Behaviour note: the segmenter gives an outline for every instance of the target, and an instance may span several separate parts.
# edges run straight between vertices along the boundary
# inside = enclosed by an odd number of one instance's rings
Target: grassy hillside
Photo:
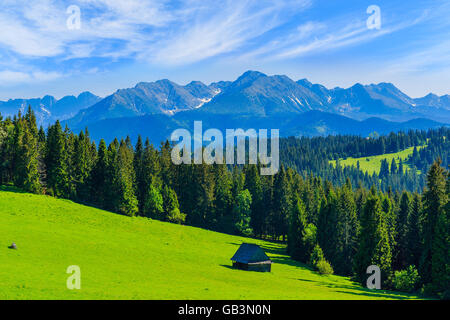
[[[165,223],[144,218],[131,218],[76,204],[70,201],[23,193],[8,187],[0,187],[0,299],[401,299],[418,297],[384,291],[373,291],[365,289],[343,277],[318,275],[299,263],[292,261],[286,256],[282,245],[218,233],[196,228]],[[253,242],[261,245],[274,262],[271,273],[248,272],[232,269],[230,258],[242,242]],[[66,288],[66,270],[69,265],[78,265],[81,269],[81,290],[70,290]],[[7,249],[13,241],[17,244],[18,250]]]
[[[414,147],[410,147],[410,148],[394,153],[385,154],[367,157],[355,158],[350,157],[346,159],[340,159],[341,166],[352,166],[357,167],[358,160],[360,164],[360,169],[364,172],[368,172],[371,176],[374,172],[378,174],[380,170],[382,160],[386,158],[390,166],[393,157],[398,165],[400,159],[405,160],[413,153]],[[404,168],[410,170],[409,164],[403,163]],[[330,163],[334,166],[336,166],[336,161],[331,159]],[[427,146],[420,146],[416,148],[419,150]]]

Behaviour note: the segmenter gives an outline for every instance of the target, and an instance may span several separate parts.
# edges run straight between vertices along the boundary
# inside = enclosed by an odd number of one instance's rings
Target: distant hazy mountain
[[[420,98],[414,99],[414,104],[415,102],[416,106],[423,107],[423,106],[427,107],[431,107],[450,110],[450,95],[438,96],[434,94],[431,93],[426,96],[422,98]]]
[[[57,119],[64,120],[72,117],[78,113],[81,110],[89,107],[101,100],[101,98],[89,92],[84,92],[77,96],[79,97],[71,96],[66,96],[57,101],[53,96],[46,95],[42,98],[26,99],[11,99],[7,101],[0,101],[0,113],[4,116],[15,116],[19,111],[23,113],[31,106],[36,115],[38,123],[44,125],[56,121]]]
[[[138,84],[133,88],[119,90],[99,102],[88,109],[82,111],[71,120],[71,124],[89,123],[101,120],[115,118],[139,116],[155,114],[163,114],[172,115],[178,112],[199,108],[212,99],[220,90],[207,86],[200,82],[192,82],[185,86],[182,86],[168,80],[159,80],[159,81],[148,83],[143,82]]]
[[[294,81],[286,76],[280,75],[269,76],[256,71],[247,71],[233,82],[227,81],[215,82],[208,86],[196,80],[183,87],[168,80],[164,80],[148,83],[140,83],[133,88],[119,90],[87,109],[82,111],[68,122],[73,125],[85,125],[102,120],[125,117],[131,117],[158,114],[174,115],[180,112],[191,112],[198,109],[204,114],[254,116],[270,117],[278,115],[291,116],[314,110],[338,114],[359,120],[376,117],[392,121],[406,121],[417,118],[425,118],[450,124],[450,96],[439,97],[431,95],[418,99],[412,99],[390,83],[383,83],[367,85],[356,84],[348,89],[340,88],[329,89],[319,84],[313,84],[305,79]]]

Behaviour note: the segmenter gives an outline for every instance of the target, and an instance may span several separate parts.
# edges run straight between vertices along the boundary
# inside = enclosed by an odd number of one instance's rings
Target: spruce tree
[[[376,194],[373,188],[365,204],[360,220],[360,230],[358,239],[359,245],[354,261],[354,270],[355,278],[363,284],[367,278],[366,269],[371,265],[377,265],[382,270],[382,282],[386,281],[390,275],[391,271],[391,259],[392,257],[390,249],[389,240],[385,218],[383,213],[379,196]]]
[[[407,238],[408,230],[408,225],[407,220],[411,213],[412,205],[410,196],[407,192],[403,192],[400,200],[400,204],[398,214],[396,233],[396,244],[397,242],[396,253],[394,259],[394,268],[397,270],[401,270],[405,269],[408,265],[408,254],[407,250],[408,244]]]
[[[306,246],[303,239],[305,234],[305,230],[307,226],[305,207],[303,203],[300,198],[296,196],[291,210],[290,219],[288,239],[288,252],[293,259],[303,262],[307,262],[309,258]]]
[[[136,179],[136,196],[138,200],[139,206],[139,211],[143,216],[143,207],[145,199],[146,187],[143,167],[144,157],[144,147],[141,136],[139,134],[135,148],[133,166],[134,164],[134,168]]]
[[[390,171],[392,175],[397,174],[398,170],[397,165],[394,157],[391,162],[391,167]]]
[[[288,221],[291,208],[291,199],[290,187],[286,171],[284,167],[285,166],[281,166],[280,171],[275,175],[274,180],[273,193],[272,210],[272,214],[271,222],[274,228],[274,234],[275,238],[277,238],[282,235],[284,240],[288,230]]]
[[[116,172],[115,172],[117,176],[115,180],[117,184],[117,189],[120,193],[116,195],[118,200],[116,210],[120,213],[127,215],[132,216],[136,215],[138,211],[138,202],[134,192],[133,184],[135,179],[134,173],[133,162],[133,152],[128,142],[121,141],[118,152]]]
[[[108,206],[106,202],[107,201],[108,187],[109,189],[108,183],[110,182],[108,179],[108,153],[105,141],[101,139],[99,144],[98,151],[98,155],[93,169],[90,173],[89,183],[90,197],[90,201],[96,205],[106,209]]]
[[[422,210],[422,205],[421,198],[419,194],[415,193],[412,200],[411,209],[408,216],[407,220],[406,235],[406,265],[413,265],[417,268],[419,264],[422,249],[421,238],[421,230],[420,225]]]
[[[446,178],[444,175],[444,170],[441,166],[441,160],[437,159],[433,164],[427,174],[427,188],[423,196],[424,203],[423,228],[423,249],[419,269],[419,273],[424,284],[433,282],[433,269],[432,265],[433,257],[433,244],[438,220],[441,224],[445,219],[440,215],[444,215],[444,207],[448,200],[448,196],[446,192]]]
[[[47,185],[51,193],[58,197],[64,197],[68,195],[69,186],[68,165],[68,156],[66,152],[66,136],[62,129],[59,120],[54,125],[49,127],[47,136],[47,140],[45,156],[45,163],[47,170]]]
[[[327,194],[326,201],[323,201],[318,219],[317,232],[317,236],[318,242],[324,253],[326,259],[331,262],[333,266],[337,263],[339,253],[340,254],[338,246],[339,237],[338,222],[339,218],[338,216],[340,212],[338,198],[334,190],[330,184],[327,188]]]
[[[332,262],[333,267],[338,274],[347,275],[351,275],[352,271],[352,262],[357,249],[357,241],[359,226],[356,210],[356,204],[354,200],[351,188],[351,185],[347,184],[341,189],[339,196],[338,203],[337,244],[337,255],[333,264]]]
[[[251,216],[251,226],[256,236],[261,236],[263,231],[264,222],[266,218],[265,214],[266,212],[264,203],[263,198],[263,193],[261,181],[259,173],[259,168],[255,165],[247,165],[245,172],[245,188],[248,189],[252,197]]]
[[[218,224],[214,227],[218,230],[227,231],[228,228],[224,227],[224,224],[230,223],[231,220],[233,200],[232,195],[232,177],[225,164],[215,164],[214,167],[215,183],[214,198],[215,218]]]
[[[143,212],[144,216],[155,219],[162,219],[164,211],[164,202],[160,190],[155,186],[151,184],[147,190],[147,194],[145,197],[145,202],[143,206]]]

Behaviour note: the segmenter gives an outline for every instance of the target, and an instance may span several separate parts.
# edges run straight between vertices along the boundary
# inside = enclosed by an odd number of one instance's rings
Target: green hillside
[[[218,233],[196,228],[171,224],[142,218],[130,218],[51,197],[23,193],[9,187],[0,187],[0,299],[401,299],[418,297],[384,291],[373,291],[363,288],[346,278],[337,276],[321,276],[289,258],[283,253],[283,245]],[[242,242],[253,242],[261,245],[274,262],[271,273],[248,272],[232,269],[230,258]],[[81,290],[70,290],[66,288],[66,270],[69,265],[78,265],[81,269]],[[18,250],[7,249],[12,242],[17,244]]]
[[[360,164],[360,170],[364,172],[368,172],[371,176],[374,172],[378,174],[380,170],[382,160],[387,159],[389,166],[394,158],[398,166],[400,158],[404,161],[413,153],[414,147],[411,147],[404,150],[398,152],[366,157],[356,158],[349,157],[349,158],[339,160],[341,166],[352,166],[357,167],[358,160]],[[404,162],[403,164],[404,168],[409,170],[411,169],[408,164]],[[336,164],[336,160],[331,160],[330,162],[335,168]],[[417,146],[418,150],[427,146]]]

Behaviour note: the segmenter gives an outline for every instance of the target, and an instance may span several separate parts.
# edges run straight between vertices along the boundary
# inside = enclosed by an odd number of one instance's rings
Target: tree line
[[[448,297],[450,285],[449,222],[448,223],[450,184],[449,173],[441,165],[441,160],[434,161],[426,175],[426,189],[422,194],[388,188],[385,192],[375,184],[369,189],[359,182],[356,188],[349,178],[341,185],[316,175],[306,174],[282,165],[275,176],[260,176],[259,165],[228,166],[224,164],[174,165],[171,159],[172,145],[166,140],[156,149],[147,138],[144,142],[140,136],[134,146],[129,139],[115,140],[108,144],[101,139],[98,146],[90,139],[88,129],[76,135],[58,121],[46,130],[37,127],[34,113],[30,108],[25,115],[19,114],[13,118],[0,119],[0,183],[14,185],[30,192],[46,194],[101,208],[128,216],[138,216],[201,227],[223,232],[287,242],[288,253],[294,259],[311,265],[322,273],[333,273],[349,276],[364,284],[367,277],[366,268],[372,264],[381,268],[384,287],[408,291],[422,288],[425,292]]]
[[[280,139],[280,161],[287,166],[293,168],[305,177],[311,174],[319,176],[337,185],[344,185],[349,178],[352,186],[356,187],[360,184],[369,189],[372,185],[381,190],[386,191],[390,188],[394,190],[404,190],[421,192],[426,184],[425,174],[437,157],[442,159],[442,166],[447,167],[450,163],[450,142],[448,138],[450,134],[450,128],[443,127],[438,129],[420,130],[410,130],[406,132],[391,133],[387,136],[372,135],[367,137],[341,135],[322,137],[292,137]],[[354,166],[342,166],[339,159],[345,159],[349,157],[359,158],[398,152],[414,146],[414,152],[407,159],[396,162],[384,163],[380,171],[373,174],[361,171],[358,165]],[[330,160],[336,160],[336,166],[330,165]]]

